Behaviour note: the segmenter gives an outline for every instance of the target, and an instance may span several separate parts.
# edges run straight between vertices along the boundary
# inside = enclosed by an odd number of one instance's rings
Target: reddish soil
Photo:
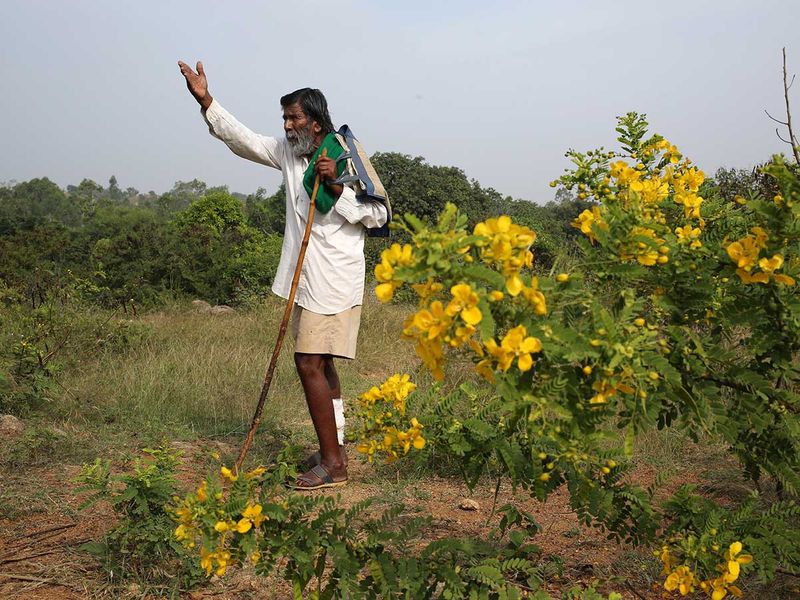
[[[35,512],[21,511],[19,520],[0,520],[0,598],[13,598],[65,600],[91,597],[160,598],[159,590],[145,589],[136,584],[119,585],[106,577],[97,560],[78,548],[83,542],[100,538],[113,522],[111,509],[102,503],[84,511],[77,510],[82,500],[74,491],[76,485],[70,482],[77,472],[76,466],[34,470],[7,477],[2,486],[10,490],[23,489],[35,481],[40,491]],[[511,501],[534,515],[542,530],[534,540],[542,549],[544,556],[557,555],[564,559],[563,574],[547,584],[547,588],[555,597],[576,583],[605,582],[600,589],[605,592],[618,591],[625,599],[662,598],[662,589],[655,577],[658,569],[645,551],[635,551],[606,540],[602,532],[582,526],[569,506],[567,490],[561,488],[542,504],[503,485],[497,499],[497,507]],[[396,486],[395,501],[403,501],[413,515],[430,515],[433,519],[430,538],[449,536],[486,538],[498,521],[491,517],[495,489],[489,485],[481,486],[471,493],[457,480],[429,477],[412,486]],[[205,588],[183,594],[188,598],[291,598],[291,591],[283,582],[258,578],[249,570],[233,573],[221,579],[213,578]],[[371,473],[371,467],[361,462],[351,449],[349,484],[336,490],[348,504],[372,497],[386,499],[386,484]],[[179,476],[186,485],[195,483],[196,471],[190,467],[200,453],[198,444],[178,444],[184,452],[184,465]],[[651,482],[655,475],[654,469],[643,467],[634,476],[641,483]],[[477,502],[478,510],[464,510],[459,506],[467,497]],[[376,502],[375,511],[381,511],[387,505]]]

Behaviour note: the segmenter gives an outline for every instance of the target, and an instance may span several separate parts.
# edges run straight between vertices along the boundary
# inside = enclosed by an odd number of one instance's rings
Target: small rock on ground
[[[234,308],[226,305],[217,305],[210,308],[210,314],[216,315],[227,314],[232,314],[236,312]]]
[[[22,434],[25,428],[24,423],[16,417],[12,415],[0,415],[0,436],[9,437],[16,437]]]
[[[211,306],[209,303],[202,300],[197,299],[192,301],[192,305],[195,311],[201,313],[207,313],[211,311]]]
[[[466,511],[476,511],[480,509],[479,503],[472,499],[464,499],[459,503],[459,508]]]

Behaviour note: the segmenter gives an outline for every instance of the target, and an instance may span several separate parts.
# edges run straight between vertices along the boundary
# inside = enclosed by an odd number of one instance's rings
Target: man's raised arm
[[[202,62],[198,61],[196,66],[197,74],[184,62],[178,61],[179,68],[186,81],[187,87],[194,98],[200,104],[202,113],[209,127],[210,133],[225,143],[234,153],[243,158],[281,170],[282,141],[276,138],[262,135],[255,133],[238,121],[219,104],[208,92],[208,84]]]

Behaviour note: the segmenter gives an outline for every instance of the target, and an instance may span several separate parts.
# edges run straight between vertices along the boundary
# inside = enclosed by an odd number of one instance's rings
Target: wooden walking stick
[[[294,300],[311,231],[315,212],[315,203],[320,183],[320,178],[318,174],[315,179],[309,206],[306,225],[285,310],[280,326],[274,350],[264,378],[258,403],[250,427],[235,464],[235,473],[239,471],[245,459],[253,440],[260,421],[266,397],[269,389],[285,335],[288,324],[293,308]],[[323,148],[321,156],[327,156],[327,149]]]

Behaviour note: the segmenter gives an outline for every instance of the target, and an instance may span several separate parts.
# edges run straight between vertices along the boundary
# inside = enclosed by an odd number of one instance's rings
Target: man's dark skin
[[[343,448],[339,447],[332,398],[341,398],[339,378],[331,355],[295,353],[295,363],[305,394],[309,410],[320,444],[320,463],[335,482],[347,479],[346,458]],[[309,160],[326,136],[317,122],[308,118],[299,104],[293,104],[283,108],[284,130],[288,138],[301,131],[311,131],[314,139],[314,150],[306,156]],[[200,105],[204,112],[210,107],[213,99],[208,90],[208,85],[202,62],[197,62],[196,73],[180,60],[178,64],[190,92]],[[340,184],[330,184],[326,182],[336,179],[336,162],[331,158],[319,156],[313,170],[338,199],[344,187]],[[313,484],[317,479],[315,474],[306,475]],[[298,487],[304,487],[302,479],[298,481]]]

